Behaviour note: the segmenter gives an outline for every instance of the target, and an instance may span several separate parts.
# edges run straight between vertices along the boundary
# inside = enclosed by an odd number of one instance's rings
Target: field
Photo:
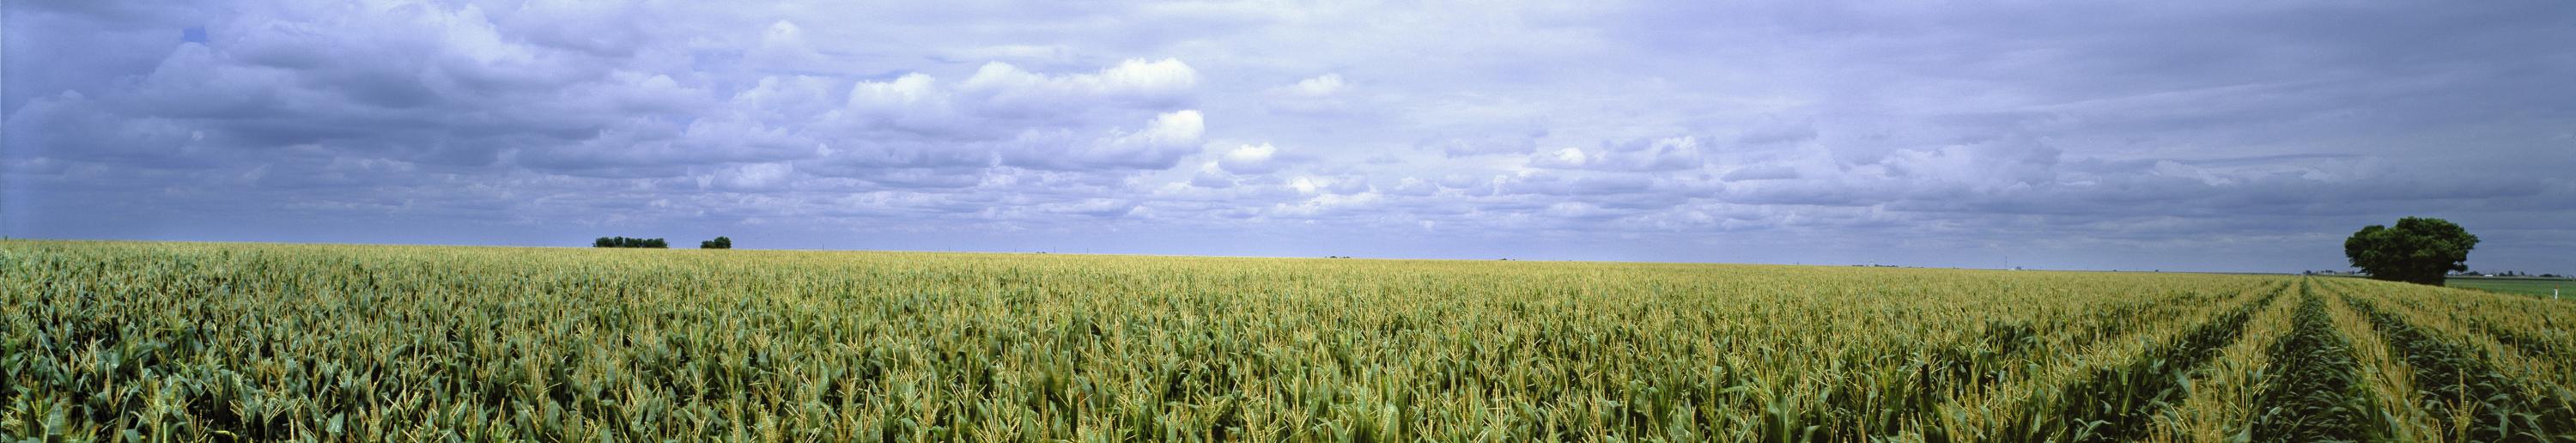
[[[2576,303],[2354,279],[2159,273],[2097,273],[1679,264],[1196,258],[1119,256],[4,241],[0,259],[0,437],[113,440],[782,440],[1811,441],[2259,440],[2564,441],[2576,438]]]
[[[2451,277],[2446,279],[2444,286],[2540,296],[2545,298],[2557,295],[2564,297],[2576,297],[2576,280],[2564,279],[2516,278]],[[2553,290],[2559,291],[2553,295]]]

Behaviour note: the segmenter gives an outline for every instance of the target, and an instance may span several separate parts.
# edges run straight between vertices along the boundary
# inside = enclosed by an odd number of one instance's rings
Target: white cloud
[[[1695,136],[1682,136],[1604,145],[1601,149],[1588,150],[1573,148],[1565,148],[1550,152],[1534,154],[1528,163],[1533,167],[1563,169],[1584,169],[1614,171],[1670,171],[1699,168],[1704,164],[1699,141]]]
[[[1352,101],[1346,98],[1347,86],[1340,74],[1325,74],[1301,80],[1295,83],[1270,89],[1265,94],[1271,97],[1269,104],[1272,110],[1291,114],[1329,115],[1345,113],[1353,108]]]
[[[1326,74],[1316,77],[1305,79],[1283,88],[1283,92],[1291,96],[1307,98],[1317,98],[1331,96],[1339,93],[1344,89],[1345,84],[1340,74]]]
[[[1278,170],[1278,164],[1272,161],[1278,150],[1268,143],[1257,145],[1243,145],[1224,154],[1218,163],[1225,171],[1238,174],[1264,174]]]
[[[1551,168],[1581,168],[1591,163],[1591,156],[1581,149],[1577,148],[1564,148],[1552,152],[1533,156],[1530,162],[1532,166]]]
[[[1237,185],[1237,181],[1216,162],[1206,162],[1191,177],[1188,183],[1192,186],[1208,188],[1230,188]]]
[[[1105,136],[1089,142],[1078,142],[1068,130],[1035,130],[1023,133],[1000,153],[1003,164],[1029,168],[1063,170],[1100,169],[1168,169],[1181,158],[1198,150],[1204,131],[1203,116],[1195,109],[1158,114],[1141,129],[1131,132],[1113,129]]]
[[[1174,112],[1159,114],[1141,131],[1119,137],[1112,143],[1120,145],[1160,148],[1194,147],[1200,140],[1204,133],[1204,119],[1201,113],[1195,110],[1182,110]]]
[[[1343,195],[1369,193],[1373,190],[1364,176],[1347,175],[1345,176],[1299,176],[1287,180],[1286,186],[1300,194],[1313,195],[1336,194]]]
[[[1159,61],[1148,61],[1140,59],[1129,59],[1117,66],[1104,71],[1101,75],[1099,88],[1110,93],[1129,93],[1141,95],[1172,94],[1194,88],[1197,83],[1197,73],[1191,67],[1177,59],[1167,58]]]
[[[1172,103],[1183,99],[1197,84],[1197,72],[1183,61],[1168,58],[1157,61],[1130,59],[1118,65],[1089,74],[1048,75],[1030,72],[1007,63],[993,62],[985,64],[959,86],[959,91],[983,97],[997,105],[1010,106],[1062,105],[1066,102],[1105,99],[1150,104]]]
[[[838,82],[826,77],[796,75],[792,76],[764,76],[753,86],[734,95],[729,105],[732,111],[771,121],[800,121],[830,110],[839,105],[832,98],[837,94]]]
[[[880,125],[920,133],[948,133],[967,132],[977,126],[995,126],[1002,123],[977,121],[969,116],[964,115],[953,105],[952,93],[943,89],[935,78],[922,73],[909,73],[890,81],[862,81],[851,87],[846,103],[851,117],[861,119],[860,125]]]
[[[885,82],[861,82],[854,86],[846,103],[854,109],[887,112],[902,112],[926,105],[936,104],[945,100],[945,94],[937,88],[936,80],[928,75],[917,73],[908,73],[894,80]]]
[[[807,42],[803,28],[790,20],[778,20],[768,26],[757,44],[746,57],[754,65],[771,72],[799,72],[815,70],[829,63],[829,59],[819,53]]]

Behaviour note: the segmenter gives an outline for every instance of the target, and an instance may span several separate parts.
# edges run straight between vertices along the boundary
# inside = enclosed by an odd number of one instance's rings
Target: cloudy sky
[[[2485,239],[2469,262],[2479,270],[2576,271],[2576,30],[2576,3],[2557,1],[2399,2],[1648,2],[1019,2],[341,1],[222,2],[9,0],[0,9],[0,232],[15,237],[581,246],[597,236],[669,237],[679,244],[726,234],[745,248],[956,250],[1233,255],[1552,259],[2252,271],[2344,268],[2340,240],[2359,227],[2414,214],[2452,219]]]

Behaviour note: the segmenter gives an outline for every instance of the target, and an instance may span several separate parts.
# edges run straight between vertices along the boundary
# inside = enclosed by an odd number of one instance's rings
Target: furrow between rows
[[[2322,300],[2303,283],[2299,305],[2293,319],[2294,331],[2270,350],[2274,376],[2261,392],[2256,402],[2259,413],[2251,423],[2249,435],[2253,441],[2373,441],[2385,439],[2388,430],[2371,422],[2375,401],[2363,388],[2351,343],[2338,335]]]

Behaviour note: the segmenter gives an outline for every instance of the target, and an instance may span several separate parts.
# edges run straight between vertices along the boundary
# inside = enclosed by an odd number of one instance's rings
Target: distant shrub
[[[702,241],[700,247],[702,249],[731,249],[731,244],[730,239],[723,236],[719,236],[712,240]]]
[[[668,248],[667,243],[664,239],[658,238],[649,239],[620,237],[601,237],[594,241],[593,247],[598,248]]]

